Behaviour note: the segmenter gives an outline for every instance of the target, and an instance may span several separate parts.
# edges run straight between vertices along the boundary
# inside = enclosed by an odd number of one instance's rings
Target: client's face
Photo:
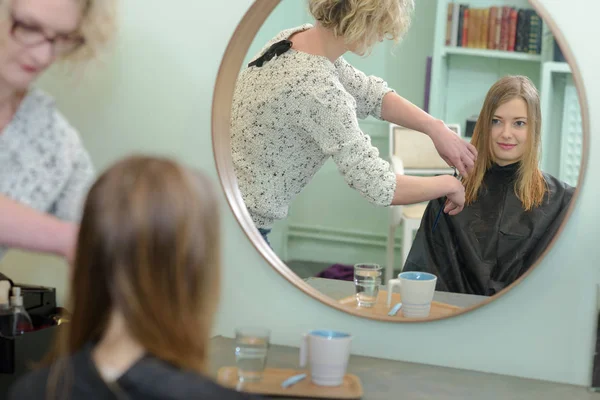
[[[526,148],[528,131],[527,126],[527,105],[523,99],[519,98],[515,98],[499,106],[493,116],[491,128],[492,150],[494,160],[498,165],[503,166],[517,162],[521,160]]]

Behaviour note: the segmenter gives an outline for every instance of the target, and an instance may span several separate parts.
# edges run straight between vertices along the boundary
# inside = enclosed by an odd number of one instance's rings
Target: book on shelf
[[[497,50],[533,54],[541,54],[542,33],[543,23],[538,14],[533,9],[521,9],[509,6],[471,7],[467,4],[449,2],[447,10],[445,45],[451,47]]]

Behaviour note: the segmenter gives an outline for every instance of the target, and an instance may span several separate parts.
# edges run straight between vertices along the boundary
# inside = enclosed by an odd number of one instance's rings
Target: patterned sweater
[[[94,171],[89,155],[83,147],[77,132],[57,109],[53,99],[39,89],[32,89],[23,100],[11,121],[0,134],[0,192],[6,196],[40,211],[54,215],[60,219],[78,222],[80,218],[85,195],[94,178]],[[0,259],[7,249],[0,248]]]
[[[257,228],[270,228],[275,221],[287,217],[289,205],[294,198],[308,183],[330,156],[349,186],[357,190],[373,204],[387,206],[391,204],[396,184],[395,175],[386,161],[379,157],[378,149],[371,144],[370,137],[361,131],[357,119],[372,116],[380,120],[383,96],[392,90],[382,79],[366,75],[353,67],[341,57],[333,63],[327,58],[291,49],[259,67],[244,68],[237,80],[232,107],[231,136],[234,168],[243,199]],[[259,55],[274,43],[289,38],[292,34],[310,28],[310,23],[302,26],[283,31],[265,45]]]

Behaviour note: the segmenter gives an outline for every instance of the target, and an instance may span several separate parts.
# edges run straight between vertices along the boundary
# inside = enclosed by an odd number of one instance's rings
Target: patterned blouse
[[[331,156],[349,186],[357,190],[371,203],[382,206],[390,206],[395,190],[396,178],[388,163],[380,157],[378,149],[371,144],[370,137],[361,131],[357,120],[372,116],[380,120],[384,94],[393,91],[382,79],[366,75],[352,66],[341,57],[333,63],[327,58],[291,49],[262,65],[244,68],[237,80],[232,107],[231,136],[234,168],[242,196],[256,227],[269,229],[275,221],[287,217],[289,204]],[[274,43],[288,38],[295,33],[310,28],[310,23],[302,26],[283,31],[265,45],[259,55]]]
[[[57,109],[54,100],[39,89],[32,89],[23,100],[11,121],[0,134],[0,193],[21,203],[64,220],[78,222],[81,215],[83,201],[94,178],[94,170],[89,156],[82,144],[77,132]],[[6,253],[6,248],[0,248],[0,259]]]

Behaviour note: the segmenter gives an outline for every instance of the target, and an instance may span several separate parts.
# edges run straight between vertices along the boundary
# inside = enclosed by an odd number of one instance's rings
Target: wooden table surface
[[[335,300],[339,300],[354,295],[355,291],[354,282],[322,278],[311,277],[305,279],[305,282],[322,293]],[[433,300],[439,302],[457,306],[462,308],[466,308],[477,304],[489,298],[484,296],[456,293],[435,291]],[[399,293],[399,288],[395,287],[393,291]],[[387,286],[382,286],[380,290],[386,290]]]
[[[347,372],[358,376],[361,380],[364,392],[363,400],[388,400],[392,399],[407,400],[448,400],[469,399],[490,400],[600,400],[600,393],[590,392],[587,388],[555,383],[470,371],[351,355]],[[211,361],[211,372],[216,378],[218,369],[225,366],[235,366],[234,339],[218,336],[211,339],[210,355]],[[280,368],[298,368],[298,348],[285,346],[272,345],[268,354],[267,367]]]

